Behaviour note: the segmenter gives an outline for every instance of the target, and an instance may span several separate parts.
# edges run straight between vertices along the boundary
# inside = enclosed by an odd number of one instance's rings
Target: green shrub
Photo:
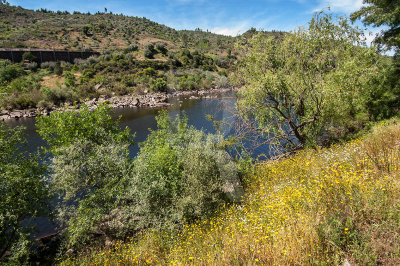
[[[74,87],[76,83],[75,81],[75,77],[73,73],[69,71],[65,71],[64,74],[64,82],[65,86],[70,87]]]
[[[16,109],[22,109],[33,108],[37,107],[37,105],[42,98],[42,93],[38,90],[34,89],[34,90],[27,92],[15,92],[11,94],[8,94],[1,99],[1,105],[7,109],[11,110]]]
[[[49,204],[50,196],[48,182],[45,177],[45,168],[37,156],[28,155],[20,150],[21,143],[26,142],[22,136],[23,132],[21,128],[10,129],[5,126],[3,122],[0,122],[0,177],[1,181],[0,208],[0,265],[7,262],[11,265],[21,265],[27,263],[32,246],[32,241],[31,232],[35,229],[25,221],[40,216],[48,216],[50,211]],[[7,252],[9,256],[5,256]]]
[[[138,50],[138,45],[136,44],[130,44],[124,51],[125,53],[134,52]]]
[[[22,56],[22,61],[25,62],[23,61],[27,60],[31,62],[37,62],[37,57],[33,55],[30,51],[25,52]]]
[[[200,77],[198,76],[189,75],[184,75],[180,77],[180,80],[178,85],[178,89],[181,90],[192,90],[199,89]]]
[[[42,87],[40,90],[43,95],[44,99],[45,100],[54,103],[55,105],[59,105],[67,101],[72,102],[76,99],[76,94],[71,88],[63,86],[58,86],[56,87],[50,88],[46,87]]]
[[[10,62],[6,61],[1,61],[0,64],[0,83],[7,82],[9,82],[16,78],[21,76],[25,74],[25,73],[22,67],[16,64],[11,64]]]
[[[11,83],[7,86],[7,90],[11,92],[28,92],[35,89],[39,89],[40,88],[39,79],[37,76],[30,75],[28,76],[22,76],[17,78],[10,82]]]
[[[156,53],[156,49],[155,51],[154,46],[153,44],[149,44],[145,46],[144,54],[145,58],[147,58],[152,59]]]
[[[237,187],[237,168],[221,144],[222,138],[216,135],[206,134],[187,125],[187,119],[177,119],[173,121],[166,113],[162,113],[157,119],[158,125],[158,130],[152,132],[145,142],[141,144],[140,151],[134,161],[134,171],[127,181],[125,193],[120,216],[126,219],[122,223],[133,229],[138,230],[146,228],[177,228],[186,222],[211,216],[227,199],[226,189],[229,185]],[[234,195],[234,190],[229,191]]]
[[[102,105],[92,112],[86,106],[79,110],[53,113],[47,117],[39,117],[37,123],[39,134],[49,143],[49,150],[53,155],[50,166],[52,173],[52,183],[56,193],[61,197],[57,209],[57,216],[64,228],[65,243],[66,247],[81,246],[88,243],[96,233],[114,237],[118,232],[112,231],[110,221],[113,217],[111,211],[116,208],[121,191],[120,182],[130,169],[129,146],[133,143],[132,138],[128,129],[122,131],[117,123],[109,114],[110,110],[108,106]]]
[[[157,43],[155,48],[156,50],[164,55],[166,55],[168,51],[167,47],[166,49],[166,44],[164,43]]]
[[[63,72],[63,68],[61,66],[60,62],[56,62],[55,66],[54,67],[54,71],[53,69],[55,75],[61,76]]]
[[[150,90],[155,91],[163,92],[167,90],[167,83],[164,78],[158,78],[154,80],[153,81],[150,87]]]

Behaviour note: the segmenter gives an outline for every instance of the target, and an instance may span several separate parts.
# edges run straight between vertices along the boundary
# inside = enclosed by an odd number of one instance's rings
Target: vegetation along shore
[[[114,14],[104,7],[104,12],[55,11],[42,8],[34,11],[0,0],[0,57],[0,87],[0,264],[9,265],[383,265],[400,265],[400,66],[399,1],[364,0],[349,17],[336,15],[335,10],[316,12],[305,26],[287,32],[250,29],[234,36],[222,35],[205,30],[176,30],[145,18]],[[218,97],[233,92],[236,97],[229,102],[234,112],[207,116],[213,131],[194,126],[180,109],[164,108],[176,98],[196,99]],[[153,127],[142,136],[138,127],[127,128],[112,112],[121,107],[158,107],[159,113],[149,122],[143,114],[139,123]],[[1,121],[29,116],[43,143],[38,151],[26,148],[25,128]],[[354,21],[373,26],[386,26],[371,43]],[[54,225],[51,234],[41,238],[37,229],[40,223]],[[8,52],[20,49],[21,61]],[[193,3],[179,0],[179,8]],[[304,1],[290,1],[294,5],[305,5]]]

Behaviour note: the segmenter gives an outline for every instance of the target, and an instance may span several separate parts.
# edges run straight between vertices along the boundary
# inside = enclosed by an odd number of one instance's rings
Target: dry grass
[[[363,139],[321,150],[306,150],[291,158],[256,164],[255,173],[246,180],[249,185],[243,205],[227,206],[212,219],[188,225],[179,233],[150,231],[138,237],[136,241],[128,241],[116,244],[112,249],[83,255],[74,260],[67,259],[63,264],[93,264],[116,265],[141,264],[204,265],[302,265],[306,264],[339,265],[346,259],[352,264],[368,265],[373,264],[400,265],[400,210],[399,157],[400,123],[378,125],[368,136]]]
[[[64,84],[64,78],[63,76],[53,75],[48,75],[50,76],[45,76],[42,78],[41,85],[45,87],[52,88],[57,87],[63,84]]]

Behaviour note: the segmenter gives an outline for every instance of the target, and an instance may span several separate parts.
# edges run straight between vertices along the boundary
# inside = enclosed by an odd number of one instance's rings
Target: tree
[[[19,264],[28,261],[31,250],[32,242],[30,236],[35,227],[27,221],[40,216],[48,217],[50,212],[49,202],[50,196],[48,182],[45,177],[45,172],[46,168],[39,162],[39,157],[35,155],[28,155],[21,151],[20,145],[26,140],[22,137],[23,128],[9,129],[0,121],[0,177],[1,181],[0,190],[0,264],[4,259]],[[9,257],[4,255],[8,253]]]
[[[101,235],[110,236],[117,233],[110,230],[107,222],[118,201],[118,194],[120,190],[119,184],[130,168],[129,147],[133,142],[133,137],[130,133],[128,128],[121,130],[117,122],[109,115],[110,109],[107,105],[101,105],[96,110],[90,111],[86,105],[81,110],[53,113],[47,117],[40,117],[37,122],[38,132],[49,145],[49,150],[53,156],[50,165],[52,176],[51,180],[56,193],[60,198],[57,214],[59,220],[65,229],[65,246],[70,247],[80,246],[88,243],[96,233]]]
[[[37,57],[33,55],[30,51],[25,52],[22,56],[22,61],[26,61],[25,60],[32,62],[37,62]]]
[[[147,58],[152,59],[156,53],[157,52],[154,47],[154,44],[150,43],[148,44],[147,44],[145,48],[144,53],[145,58]]]
[[[267,37],[261,33],[257,34],[250,42],[249,46],[245,48],[245,56],[238,66],[237,76],[244,86],[240,93],[238,104],[239,111],[249,126],[264,135],[270,143],[282,148],[279,152],[317,145],[321,135],[328,136],[342,135],[360,128],[371,116],[368,103],[371,99],[371,94],[380,87],[382,61],[372,48],[366,48],[364,43],[360,40],[361,33],[349,26],[346,20],[341,19],[335,23],[329,14],[317,13],[310,22],[308,29],[300,29],[289,34],[288,33],[282,41]]]
[[[90,26],[86,25],[82,27],[82,32],[85,36],[89,36],[89,31],[93,28]]]
[[[360,10],[355,12],[351,14],[351,19],[354,21],[360,18],[365,25],[372,25],[377,27],[386,25],[390,29],[382,31],[381,35],[377,38],[377,42],[388,45],[390,47],[394,47],[399,53],[400,43],[400,0],[364,0],[363,3],[367,6],[363,6]]]

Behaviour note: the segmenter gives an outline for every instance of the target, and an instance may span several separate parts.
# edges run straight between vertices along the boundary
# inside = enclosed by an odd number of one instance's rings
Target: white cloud
[[[350,13],[359,10],[362,6],[364,1],[360,0],[320,0],[320,3],[318,7],[315,11],[317,11],[328,8],[328,7],[334,12],[339,12]]]
[[[216,27],[211,29],[210,31],[214,33],[223,35],[232,36],[236,36],[243,32],[247,27],[247,23],[245,26],[243,23],[243,25],[232,27]]]
[[[366,31],[365,34],[365,39],[367,40],[365,40],[368,46],[371,46],[374,40],[379,34],[382,31],[379,29],[371,29],[373,30]]]

